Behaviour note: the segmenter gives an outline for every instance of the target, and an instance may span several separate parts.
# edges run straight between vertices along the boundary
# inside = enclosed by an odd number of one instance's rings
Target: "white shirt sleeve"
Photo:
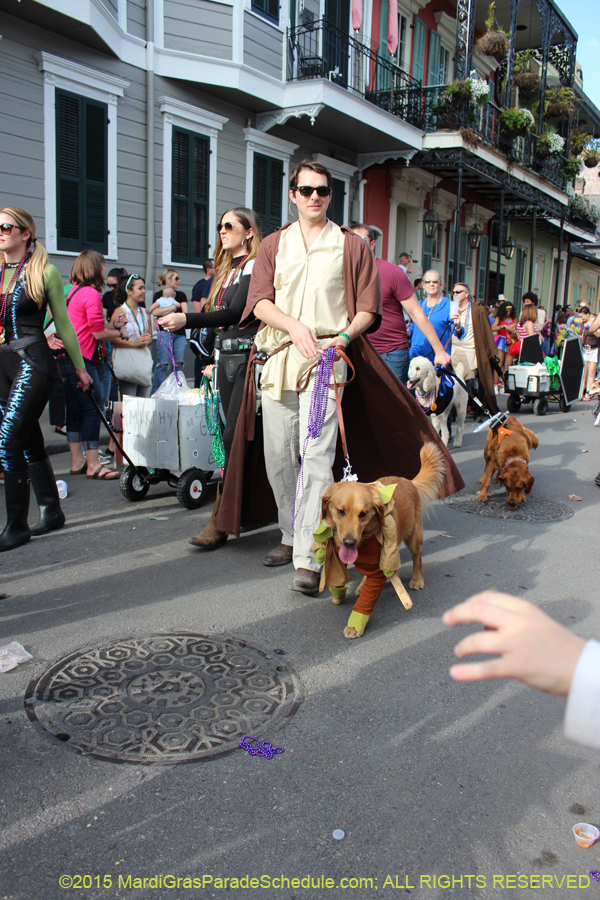
[[[564,724],[564,732],[566,737],[581,744],[600,749],[600,642],[591,639],[586,644],[575,669],[567,701]]]

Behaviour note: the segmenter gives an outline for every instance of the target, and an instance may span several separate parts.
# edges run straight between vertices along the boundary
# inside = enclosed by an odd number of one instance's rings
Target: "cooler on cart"
[[[580,343],[577,337],[568,338],[563,342],[559,358],[560,362],[559,374],[554,377],[548,372],[537,334],[523,338],[519,360],[519,365],[509,366],[505,379],[505,387],[508,394],[507,409],[509,413],[515,413],[520,410],[522,403],[533,402],[533,413],[542,416],[547,412],[549,400],[558,401],[561,412],[569,412],[571,403],[579,398],[585,367]]]
[[[195,406],[182,406],[175,400],[123,396],[123,448],[134,465],[127,465],[121,474],[120,487],[123,494],[130,502],[145,498],[150,486],[164,481],[176,489],[178,503],[189,509],[196,509],[203,503],[207,482],[211,477],[216,466],[212,453],[212,436],[207,429],[204,406],[202,402]]]

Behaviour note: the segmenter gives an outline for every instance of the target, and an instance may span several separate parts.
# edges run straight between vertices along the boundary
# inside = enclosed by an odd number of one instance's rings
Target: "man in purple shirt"
[[[409,345],[403,308],[430,342],[435,354],[435,364],[445,366],[451,361],[451,357],[444,349],[434,329],[421,308],[410,280],[401,268],[377,257],[376,261],[380,277],[383,306],[383,313],[380,328],[368,336],[370,342],[401,382],[406,385],[408,377],[409,359]],[[351,229],[365,240],[373,252],[376,244],[375,231],[363,224],[353,224]]]

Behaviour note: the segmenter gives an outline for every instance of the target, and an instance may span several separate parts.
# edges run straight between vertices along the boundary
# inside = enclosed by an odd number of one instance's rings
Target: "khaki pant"
[[[313,382],[314,376],[305,391],[283,391],[279,402],[262,393],[262,405],[265,461],[267,474],[278,508],[278,519],[282,534],[282,543],[293,547],[293,566],[319,572],[322,566],[316,562],[312,549],[313,533],[320,521],[322,495],[333,480],[332,468],[335,455],[338,429],[338,420],[334,393],[330,389],[325,419],[321,437],[307,440],[302,476],[299,480],[300,460],[306,440]],[[295,496],[297,513],[294,532],[291,523]],[[299,505],[304,485],[304,501]]]

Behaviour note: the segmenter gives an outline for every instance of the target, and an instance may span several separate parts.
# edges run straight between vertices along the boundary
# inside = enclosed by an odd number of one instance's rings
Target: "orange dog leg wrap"
[[[367,615],[371,615],[387,580],[385,575],[379,566],[381,546],[374,536],[360,546],[359,555],[354,565],[360,574],[368,577],[353,608],[357,612]]]

